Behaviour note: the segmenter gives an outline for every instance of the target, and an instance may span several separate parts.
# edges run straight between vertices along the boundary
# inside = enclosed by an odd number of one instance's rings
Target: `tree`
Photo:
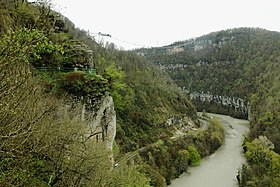
[[[273,187],[278,185],[280,180],[280,156],[273,151],[274,147],[273,143],[264,136],[260,136],[259,138],[245,144],[247,151],[245,152],[245,156],[249,163],[249,167],[243,166],[241,174],[241,182],[240,186],[253,186],[251,185],[260,186],[269,186]]]

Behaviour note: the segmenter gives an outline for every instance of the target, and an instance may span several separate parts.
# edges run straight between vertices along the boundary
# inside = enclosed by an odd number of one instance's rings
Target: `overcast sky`
[[[167,45],[176,41],[184,40],[210,33],[210,32],[239,27],[258,27],[275,31],[280,31],[280,0],[52,0],[53,3],[60,12],[74,22],[76,26],[94,33],[102,32],[100,33],[110,34],[113,38],[102,37],[115,43],[120,47],[121,46],[127,49],[135,48],[144,46],[147,47]],[[103,39],[97,35],[96,40]]]

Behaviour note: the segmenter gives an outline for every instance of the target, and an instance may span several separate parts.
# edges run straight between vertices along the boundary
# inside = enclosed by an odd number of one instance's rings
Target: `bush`
[[[109,91],[109,86],[108,81],[101,76],[100,75],[92,74],[88,74],[84,72],[68,72],[70,73],[65,73],[59,81],[60,88],[61,88],[69,93],[74,96],[80,97],[84,97],[86,99],[93,99],[97,97],[101,96],[107,91]]]
[[[190,146],[188,147],[189,157],[190,163],[192,166],[196,166],[200,165],[201,158],[200,155],[194,146]]]
[[[239,185],[243,187],[250,186],[268,186],[275,187],[279,185],[280,179],[280,156],[272,150],[274,146],[270,140],[263,136],[258,137],[260,138],[254,140],[251,142],[246,142],[245,145],[246,149],[245,156],[248,162],[249,166],[244,165],[241,170],[240,175],[241,180]]]

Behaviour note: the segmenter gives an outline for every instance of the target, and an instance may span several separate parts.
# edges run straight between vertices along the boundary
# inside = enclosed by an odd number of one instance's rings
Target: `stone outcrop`
[[[186,90],[185,90],[189,95],[192,101],[193,100],[198,99],[202,102],[209,102],[213,101],[227,107],[232,107],[237,110],[240,110],[242,113],[247,114],[249,113],[250,107],[249,101],[245,101],[247,100],[243,99],[244,98],[225,96],[215,95],[209,92],[193,92],[191,93]]]
[[[189,132],[193,132],[197,131],[199,127],[195,124],[191,118],[184,116],[174,116],[170,118],[163,124],[163,127],[167,128],[168,127],[173,127],[174,131],[174,135],[173,135],[172,139],[180,137],[185,135]]]
[[[115,138],[116,132],[116,113],[114,109],[114,104],[112,96],[108,93],[104,94],[101,98],[93,102],[94,108],[90,111],[85,112],[90,116],[89,125],[89,131],[90,135],[94,141],[99,142],[103,142],[105,143],[107,148],[112,150],[113,148],[113,143]]]

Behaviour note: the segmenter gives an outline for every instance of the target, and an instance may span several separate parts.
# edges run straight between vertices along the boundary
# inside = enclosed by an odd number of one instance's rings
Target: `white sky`
[[[126,49],[135,48],[145,46],[145,47],[160,46],[170,44],[176,41],[184,40],[210,33],[210,32],[239,27],[258,27],[275,31],[280,31],[280,0],[52,0],[52,2],[60,12],[74,22],[76,26],[94,33],[103,33],[110,34],[113,38],[102,37]],[[98,42],[100,37],[95,37]],[[128,43],[138,44],[139,46],[130,44]]]

